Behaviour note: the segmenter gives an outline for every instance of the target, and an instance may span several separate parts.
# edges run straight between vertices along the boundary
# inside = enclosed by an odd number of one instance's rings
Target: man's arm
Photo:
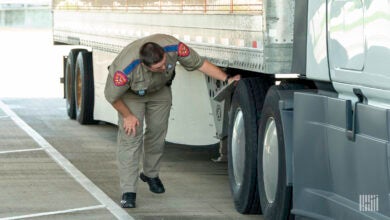
[[[120,113],[123,118],[123,126],[125,131],[127,135],[129,135],[133,134],[134,137],[136,133],[136,127],[139,126],[139,120],[133,114],[127,106],[123,101],[122,99],[119,99],[112,103],[112,106]]]
[[[199,69],[200,71],[213,78],[218,80],[225,81],[228,75],[218,67],[211,63],[207,60],[205,60],[202,65]],[[230,82],[234,80],[236,81],[240,80],[241,76],[240,75],[236,75],[233,77],[229,78],[228,82],[230,83]]]
[[[122,117],[123,119],[123,127],[127,135],[136,134],[136,128],[139,124],[139,120],[134,116],[128,107],[123,101],[121,97],[130,87],[129,83],[128,82],[124,85],[120,86],[115,85],[113,75],[115,76],[114,71],[112,71],[108,74],[107,78],[104,92],[106,100],[115,108]],[[111,65],[110,68],[111,70]]]

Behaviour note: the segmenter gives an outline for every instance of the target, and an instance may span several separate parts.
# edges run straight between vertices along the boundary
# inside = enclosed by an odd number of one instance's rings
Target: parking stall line
[[[4,154],[15,153],[24,152],[37,151],[41,151],[45,149],[41,148],[32,148],[30,149],[26,149],[14,150],[4,151],[0,151],[0,154]]]
[[[72,209],[55,211],[49,212],[45,212],[32,214],[16,216],[1,218],[0,219],[1,220],[13,220],[22,219],[39,217],[53,215],[64,214],[78,212],[92,210],[107,208],[103,205],[98,205],[96,206],[91,206],[78,208]]]
[[[25,122],[12,110],[4,103],[0,99],[0,109],[7,115],[22,129],[39,145],[49,154],[51,158],[67,172],[82,186],[93,196],[111,212],[117,219],[127,219],[132,220],[133,218],[123,209],[109,197],[98,187],[88,178],[80,171],[67,159],[59,152],[47,141],[37,132],[32,128]]]

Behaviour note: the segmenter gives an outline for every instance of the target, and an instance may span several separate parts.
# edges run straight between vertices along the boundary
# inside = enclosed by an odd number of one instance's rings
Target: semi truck
[[[198,145],[220,143],[221,160],[227,159],[230,188],[235,209],[242,214],[263,214],[265,219],[390,219],[390,0],[148,0],[53,0],[53,44],[74,46],[64,58],[63,81],[68,116],[84,124],[102,121],[117,124],[117,114],[104,98],[103,91],[108,72],[107,67],[124,46],[141,37],[157,33],[169,34],[192,47],[201,55],[231,75],[240,74],[243,78],[234,85],[225,83],[194,72],[187,72],[178,64],[176,78],[172,86],[174,96],[167,141],[183,144]]]

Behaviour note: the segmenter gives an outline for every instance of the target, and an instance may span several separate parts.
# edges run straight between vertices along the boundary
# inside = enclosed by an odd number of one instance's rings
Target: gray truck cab
[[[293,213],[298,217],[321,219],[389,219],[390,213],[389,193],[390,175],[389,151],[390,129],[390,61],[390,17],[390,2],[386,0],[365,1],[357,0],[346,1],[335,0],[327,1],[308,1],[306,77],[312,80],[330,83],[334,89],[332,92],[319,90],[314,93],[296,91],[294,98],[293,147]]]

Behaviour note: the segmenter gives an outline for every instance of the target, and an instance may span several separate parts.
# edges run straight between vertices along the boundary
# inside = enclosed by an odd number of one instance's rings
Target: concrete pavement
[[[1,219],[25,219],[35,217],[39,217],[50,216],[50,218],[62,219],[74,218],[74,214],[81,215],[87,219],[133,219],[104,193],[90,180],[84,175],[37,132],[26,123],[6,105],[0,101],[0,132],[1,136],[0,147],[0,172],[1,176],[0,187],[2,196],[0,196],[0,215]]]
[[[120,194],[115,155],[116,147],[116,126],[104,124],[85,126],[79,125],[76,121],[67,119],[64,100],[59,98],[41,99],[19,99],[9,98],[2,101],[0,113],[0,218],[17,219],[24,219],[38,215],[38,219],[124,219],[128,218],[143,219],[262,219],[261,215],[240,215],[234,209],[228,184],[227,163],[215,163],[210,160],[216,157],[218,150],[216,146],[196,147],[167,144],[162,164],[161,178],[166,187],[166,193],[157,195],[150,192],[147,185],[140,181],[139,189],[137,193],[137,209],[118,209]],[[132,217],[117,217],[123,214],[120,210],[124,211]],[[62,155],[62,159],[53,157],[52,153]],[[39,136],[41,138],[34,137],[31,132]],[[101,199],[106,194],[106,199]],[[86,177],[80,179],[80,175]],[[94,185],[91,190],[90,184]]]

